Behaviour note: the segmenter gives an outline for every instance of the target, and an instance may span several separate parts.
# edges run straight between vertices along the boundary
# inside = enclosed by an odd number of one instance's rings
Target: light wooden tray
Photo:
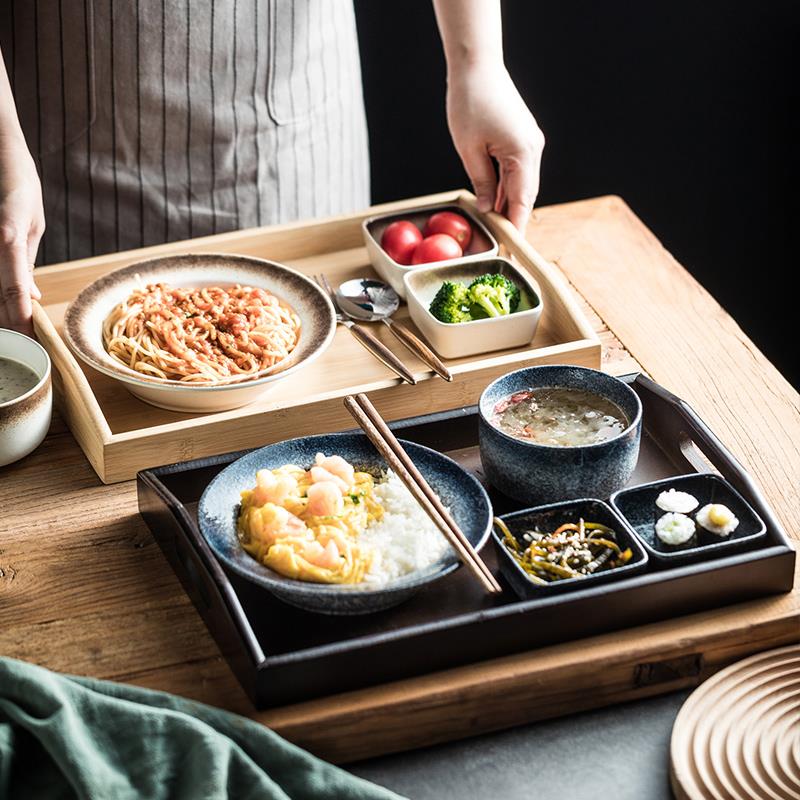
[[[367,391],[383,416],[390,420],[474,404],[482,390],[494,377],[530,364],[569,363],[600,368],[601,342],[557,271],[537,253],[507,221],[496,214],[480,215],[470,193],[456,191],[378,206],[354,214],[321,221],[251,229],[50,266],[37,270],[37,283],[43,294],[42,305],[34,308],[35,331],[57,367],[54,382],[58,407],[100,478],[105,484],[133,478],[140,469],[263,445],[291,437],[351,428],[354,424],[341,403],[345,394]],[[419,384],[407,385],[363,349],[347,330],[340,327],[330,348],[310,366],[280,381],[259,401],[233,411],[196,415],[153,408],[132,396],[121,384],[83,365],[72,355],[60,335],[65,306],[88,284],[109,271],[146,258],[184,252],[221,252],[257,256],[285,263],[306,274],[325,272],[333,285],[354,277],[374,275],[363,246],[361,223],[366,217],[436,204],[454,202],[480,217],[498,240],[501,252],[529,271],[540,286],[545,310],[531,346],[448,361],[454,382],[444,382],[401,346],[382,325],[370,329],[411,368]],[[413,328],[404,305],[396,315]]]

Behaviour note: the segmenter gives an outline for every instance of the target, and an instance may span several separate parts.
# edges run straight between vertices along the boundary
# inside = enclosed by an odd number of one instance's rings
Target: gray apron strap
[[[47,227],[38,262],[55,262],[246,227],[347,212],[369,204],[368,148],[352,0],[8,0],[0,8],[0,40],[24,132],[42,176]]]

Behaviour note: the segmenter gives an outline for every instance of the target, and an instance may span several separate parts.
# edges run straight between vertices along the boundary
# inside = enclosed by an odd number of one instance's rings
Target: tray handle
[[[700,473],[709,472],[719,472],[719,471],[700,448],[689,435],[684,433],[681,437],[678,444],[682,455],[696,471]]]
[[[663,422],[671,428],[670,434],[677,445],[680,454],[691,467],[699,472],[716,471],[732,483],[751,503],[784,544],[794,549],[776,516],[753,479],[742,465],[717,437],[689,404],[646,376],[639,374],[634,382],[644,402],[670,407],[671,414],[661,414]]]

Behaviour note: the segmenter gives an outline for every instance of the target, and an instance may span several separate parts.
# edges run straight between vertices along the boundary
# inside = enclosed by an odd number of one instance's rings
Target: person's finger
[[[29,292],[31,297],[37,300],[41,300],[42,294],[35,281],[35,272],[34,263],[29,263]]]
[[[33,221],[28,232],[27,240],[28,262],[31,266],[35,264],[39,248],[40,242],[45,230],[45,224],[44,220],[41,216],[37,216]]]
[[[498,183],[494,204],[494,210],[498,213],[504,213],[507,200],[507,198],[504,184],[502,174]]]
[[[500,165],[503,186],[506,197],[506,216],[517,229],[524,233],[531,213],[538,186],[538,174],[535,175],[534,160],[532,153],[527,152],[518,157],[503,159]]]
[[[4,302],[11,327],[25,333],[32,333],[31,317],[32,309],[30,291],[32,281],[28,257],[27,236],[23,234],[13,225],[0,226],[0,294]]]
[[[477,199],[478,210],[482,212],[489,212],[492,208],[497,186],[497,179],[493,162],[487,151],[481,148],[475,148],[465,152],[462,156],[462,162],[473,186]]]
[[[9,328],[11,327],[9,318],[5,308],[5,303],[0,300],[0,328]]]
[[[30,283],[31,289],[31,295],[37,300],[41,300],[42,296],[41,292],[35,282],[35,277],[33,271],[42,235],[44,234],[45,228],[44,218],[38,217],[34,222],[29,232],[27,244],[28,254],[28,261],[31,271],[31,279]]]

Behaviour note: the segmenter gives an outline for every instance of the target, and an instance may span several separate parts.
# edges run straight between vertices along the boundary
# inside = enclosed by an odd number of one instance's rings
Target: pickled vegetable
[[[579,519],[577,523],[566,523],[552,532],[543,532],[538,527],[524,532],[516,538],[501,519],[495,518],[494,523],[503,535],[503,544],[531,581],[538,584],[545,584],[567,579],[581,579],[600,571],[610,570],[628,563],[634,557],[631,548],[621,549],[614,530],[600,523],[590,522]]]

